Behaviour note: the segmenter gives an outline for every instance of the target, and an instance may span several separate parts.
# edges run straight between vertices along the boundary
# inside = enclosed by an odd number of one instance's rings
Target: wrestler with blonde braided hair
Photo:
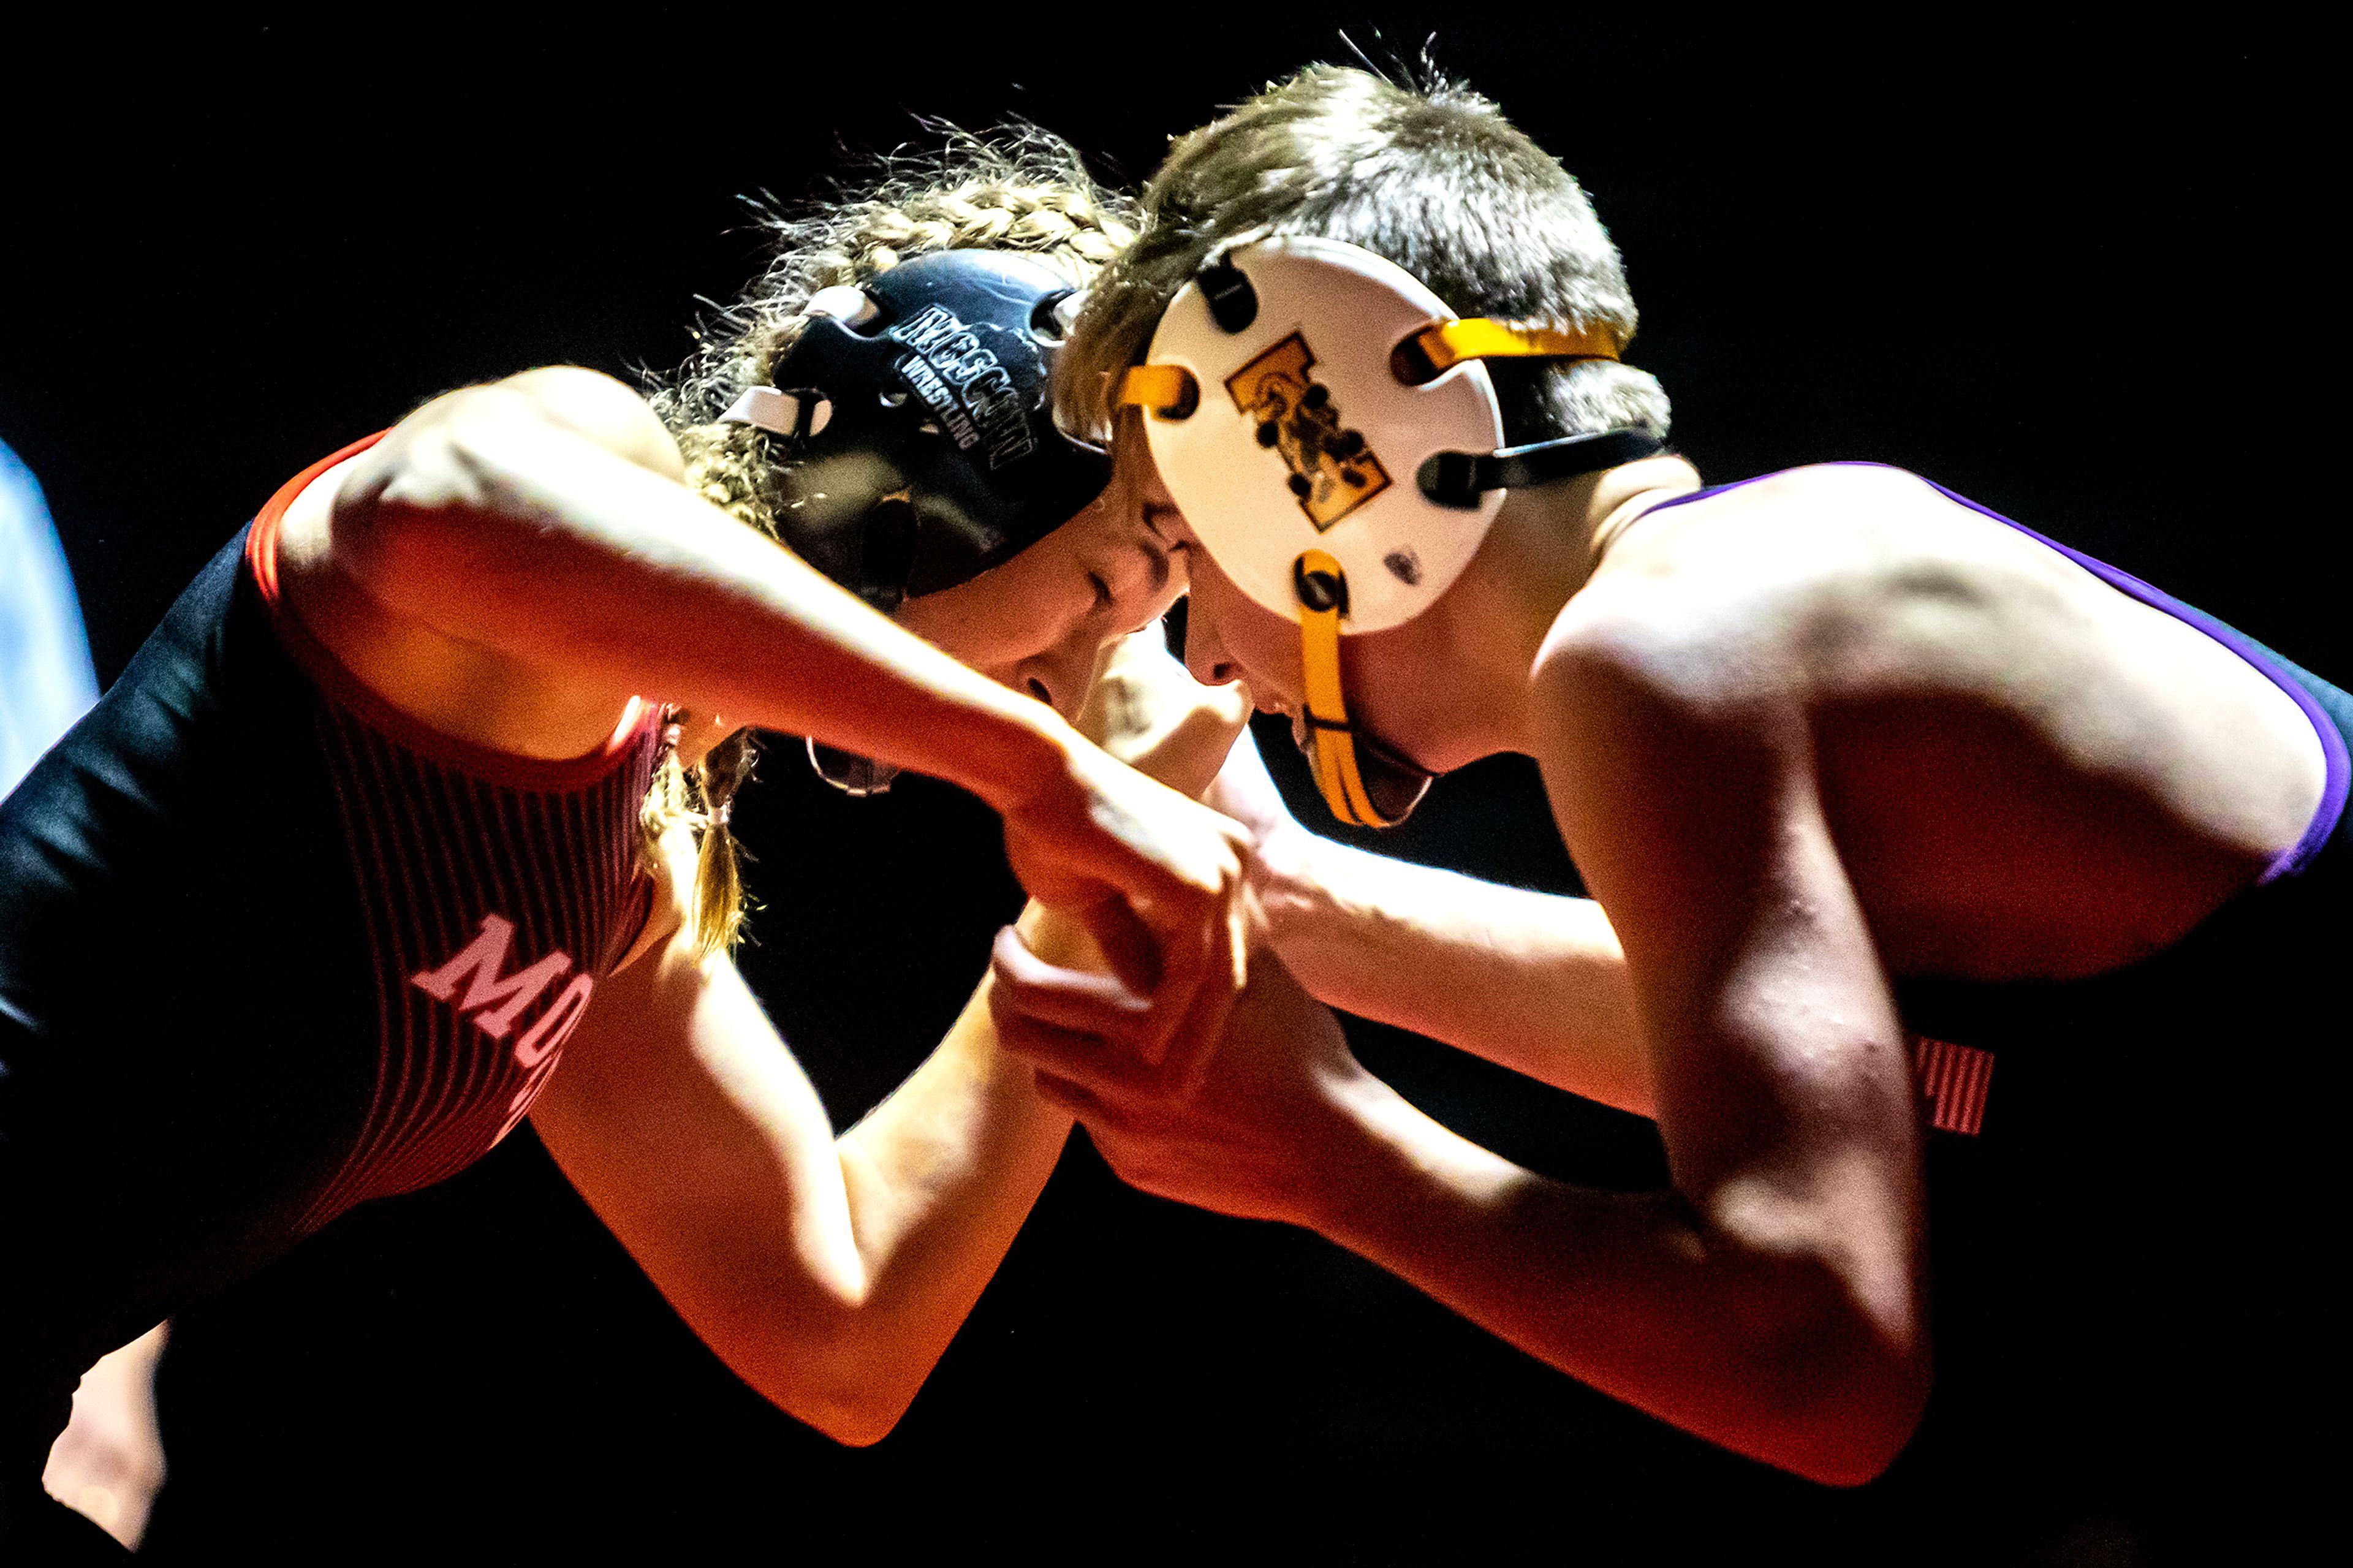
[[[756,426],[723,418],[748,387],[765,385],[806,324],[805,307],[821,291],[866,282],[918,256],[957,248],[1014,251],[1033,258],[1080,289],[1134,237],[1133,202],[1098,186],[1069,143],[1031,126],[979,137],[955,132],[939,159],[902,159],[863,193],[806,214],[762,213],[776,246],[770,265],[740,300],[701,333],[697,353],[651,400],[678,439],[691,489],[772,539],[795,499],[786,441]],[[1102,611],[1124,631],[1154,619],[1181,585],[1165,548],[1123,508],[1092,508],[965,593],[912,602],[902,618],[992,677],[1072,712],[1101,638]],[[673,819],[718,814],[750,770],[753,737],[744,730],[713,745],[693,777],[657,791],[649,820],[658,830]],[[723,830],[702,833],[700,912],[707,942],[731,940],[743,916],[733,846]]]
[[[37,1477],[83,1369],[184,1304],[262,1266],[359,1203],[454,1175],[528,1116],[561,1168],[691,1327],[748,1384],[841,1442],[871,1443],[893,1426],[983,1289],[1055,1163],[1071,1122],[997,1046],[986,981],[937,1050],[892,1097],[840,1137],[727,953],[742,916],[725,808],[749,766],[748,725],[809,738],[810,752],[935,773],[999,809],[1014,868],[1043,903],[1022,917],[1029,943],[1162,1013],[1172,1071],[1206,1052],[1240,982],[1239,829],[1197,804],[1246,715],[1239,697],[1195,689],[1146,631],[1185,584],[1180,562],[1131,507],[1104,505],[1111,459],[1060,433],[1044,409],[1056,305],[1126,237],[1123,211],[1050,137],[1026,131],[897,167],[873,192],[805,218],[775,218],[778,259],[651,405],[607,377],[560,366],[448,395],[290,481],[198,578],[119,683],[0,805],[0,1560],[80,1561],[120,1550],[41,1496]],[[804,376],[818,349],[897,367],[878,389]],[[136,986],[98,973],[128,954],[145,967]]]

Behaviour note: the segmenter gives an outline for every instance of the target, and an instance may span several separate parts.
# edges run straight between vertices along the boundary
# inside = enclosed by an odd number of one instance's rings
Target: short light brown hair
[[[1145,188],[1142,235],[1097,280],[1058,368],[1057,407],[1066,426],[1104,438],[1112,426],[1104,393],[1110,377],[1142,360],[1166,304],[1204,265],[1233,247],[1270,235],[1303,234],[1350,242],[1403,266],[1459,313],[1579,326],[1606,323],[1630,340],[1638,321],[1620,258],[1576,179],[1481,96],[1430,69],[1395,80],[1363,69],[1316,64],[1266,89],[1212,123],[1178,140]],[[1664,437],[1671,419],[1667,395],[1651,374],[1605,360],[1569,363],[1490,362],[1510,443],[1635,427]]]

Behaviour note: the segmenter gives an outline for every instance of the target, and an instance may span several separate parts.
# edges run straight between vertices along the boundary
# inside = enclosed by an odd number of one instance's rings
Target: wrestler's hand
[[[1041,991],[1083,994],[1114,1007],[1120,1017],[1119,1045],[1138,1070],[1180,1082],[1190,1078],[1213,1041],[1246,972],[1242,901],[1244,835],[1233,824],[1176,795],[1204,789],[1247,719],[1247,702],[1236,689],[1199,687],[1161,647],[1155,631],[1125,638],[1106,649],[1078,724],[1102,749],[1076,748],[1071,771],[1082,821],[1071,825],[1067,799],[1050,812],[1008,811],[1006,841],[1018,875],[1039,900],[1082,923],[1117,979],[1035,963],[1026,973]],[[1057,948],[1051,956],[1081,962],[1086,956]],[[1041,815],[1053,832],[1038,831]]]
[[[1234,743],[1204,799],[1208,805],[1242,824],[1261,848],[1308,833],[1288,806],[1270,776],[1253,734],[1246,732]]]
[[[1231,749],[1204,803],[1241,823],[1251,833],[1253,847],[1248,868],[1249,931],[1253,950],[1273,941],[1272,911],[1283,907],[1286,898],[1295,900],[1297,886],[1313,880],[1316,837],[1293,816],[1270,776],[1252,733],[1246,730]]]
[[[1334,1182],[1345,1180],[1351,1149],[1361,1145],[1362,1110],[1393,1095],[1350,1055],[1333,1013],[1308,996],[1271,954],[1261,954],[1198,1083],[1184,1097],[1172,1097],[1119,1069],[1117,1054],[1097,1037],[1031,1017],[997,1015],[1000,1043],[1032,1062],[1041,1095],[1083,1121],[1101,1153],[1123,1179],[1145,1192],[1233,1215],[1313,1225]],[[1035,961],[1000,937],[997,979]]]

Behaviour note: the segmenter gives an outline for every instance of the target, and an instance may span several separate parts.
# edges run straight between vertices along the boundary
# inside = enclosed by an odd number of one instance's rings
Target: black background
[[[917,113],[977,127],[1018,112],[1070,136],[1114,180],[1140,180],[1170,135],[1298,63],[1423,38],[1581,176],[1626,255],[1644,325],[1631,353],[1676,399],[1675,442],[1712,481],[1838,457],[1907,466],[2187,596],[2326,674],[2348,668],[2315,402],[2337,333],[2314,230],[2336,204],[2309,47],[2242,8],[2185,31],[2103,29],[2043,13],[1855,28],[1486,16],[1456,6],[1308,16],[1269,8],[923,14],[759,6],[509,26],[444,14],[157,31],[54,26],[27,39],[0,110],[0,432],[44,481],[80,588],[101,679],[111,678],[195,569],[289,474],[446,387],[559,360],[622,373],[681,358],[697,296],[727,297],[759,260],[738,195],[818,196],[855,155],[927,140]],[[1896,1561],[2105,1561],[2116,1531],[2090,1495],[2025,1518],[1999,1497],[1955,1500],[1908,1477],[1836,1495],[1727,1458],[1588,1394],[1313,1237],[1185,1211],[1124,1191],[1078,1139],[991,1289],[898,1432],[871,1451],[844,1452],[767,1408],[701,1351],[522,1133],[458,1182],[360,1212],[259,1279],[182,1319],[163,1388],[173,1471],[152,1535],[155,1553],[332,1562],[442,1552],[460,1561],[677,1559],[991,1542],[1065,1559],[1289,1553],[1314,1560],[1679,1560],[1714,1549]],[[923,780],[871,804],[834,798],[782,754],[738,812],[764,909],[744,963],[844,1125],[920,1059],[967,991],[1016,897],[985,810]],[[1444,1120],[1546,1171],[1607,1185],[1660,1179],[1650,1130],[1392,1031],[1351,1026],[1366,1061]],[[1493,762],[1450,781],[1388,850],[1547,889],[1575,888],[1526,768]],[[1279,742],[1285,787],[1315,812]]]

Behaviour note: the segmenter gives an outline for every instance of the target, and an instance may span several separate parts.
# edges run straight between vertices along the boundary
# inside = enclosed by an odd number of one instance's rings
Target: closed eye
[[[1087,576],[1093,589],[1095,608],[1101,610],[1109,607],[1114,600],[1114,595],[1107,581],[1099,573],[1090,572]]]

